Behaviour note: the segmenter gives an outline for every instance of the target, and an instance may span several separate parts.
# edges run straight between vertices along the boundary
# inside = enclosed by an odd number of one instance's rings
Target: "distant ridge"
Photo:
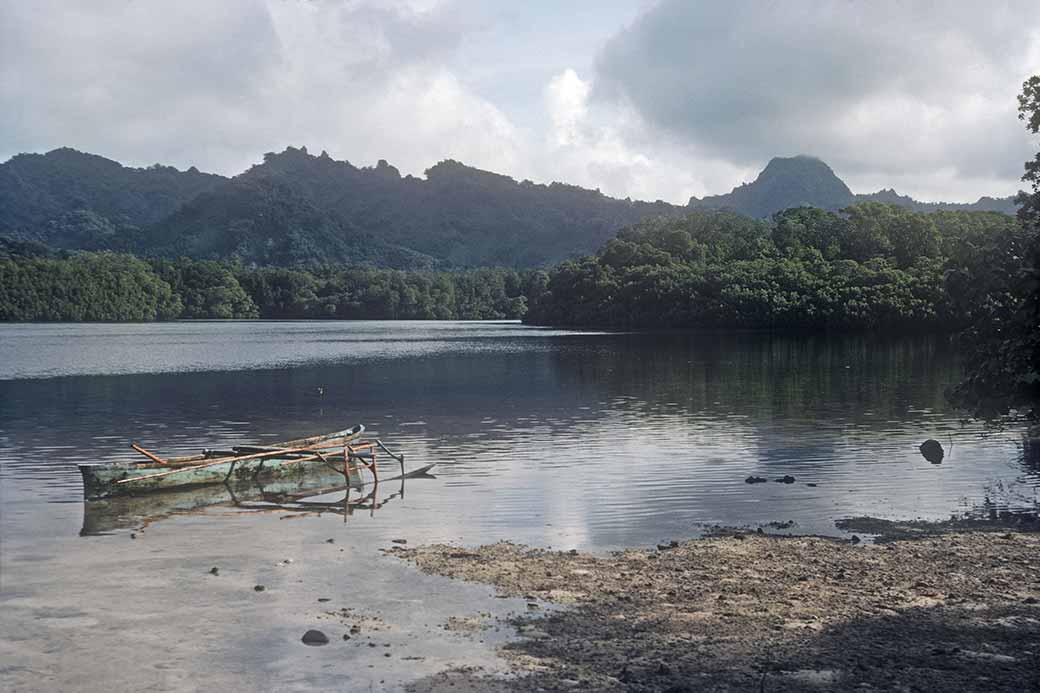
[[[384,159],[372,167],[360,167],[290,146],[233,178],[164,166],[130,168],[102,157],[63,147],[44,154],[21,154],[0,165],[0,238],[45,244],[55,249],[120,250],[150,256],[229,260],[261,265],[359,263],[398,268],[439,268],[485,266],[538,267],[594,252],[621,229],[653,216],[680,216],[694,209],[725,209],[762,218],[789,207],[809,205],[834,210],[871,199],[924,211],[946,209],[1015,212],[1012,198],[983,198],[972,204],[921,203],[891,190],[856,196],[822,160],[807,156],[772,159],[755,180],[726,194],[691,200],[687,206],[616,199],[596,191],[561,183],[537,184],[482,170],[449,159],[430,167],[423,178],[404,176]]]
[[[753,182],[742,184],[726,194],[690,199],[688,208],[725,209],[756,217],[764,218],[789,207],[810,206],[835,211],[859,202],[872,201],[896,205],[924,212],[943,210],[978,211],[989,211],[1013,214],[1017,211],[1013,196],[1002,198],[983,197],[974,203],[931,203],[918,201],[889,189],[867,194],[854,194],[826,163],[815,157],[801,155],[787,158],[773,158]]]

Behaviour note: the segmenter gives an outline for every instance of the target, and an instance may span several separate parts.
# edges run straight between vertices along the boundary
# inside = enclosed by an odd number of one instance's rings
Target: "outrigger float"
[[[404,456],[393,453],[379,439],[371,442],[359,440],[365,429],[362,424],[352,428],[323,435],[264,445],[244,445],[225,450],[206,450],[197,455],[162,458],[133,442],[130,446],[150,461],[139,463],[79,464],[84,484],[84,496],[88,500],[210,485],[302,478],[320,468],[331,469],[342,474],[347,479],[347,487],[362,485],[361,470],[367,469],[377,485],[379,480],[377,456],[381,451],[400,465],[400,478],[428,473],[433,464],[405,473]]]

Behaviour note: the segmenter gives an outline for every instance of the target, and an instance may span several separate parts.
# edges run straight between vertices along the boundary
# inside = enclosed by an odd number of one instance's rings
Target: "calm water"
[[[788,532],[836,533],[833,520],[850,515],[940,518],[995,508],[1036,508],[1040,473],[1023,459],[1020,432],[987,433],[946,408],[942,390],[956,378],[955,358],[943,339],[817,338],[755,334],[591,334],[535,329],[507,323],[210,323],[147,325],[0,325],[0,690],[393,690],[450,666],[502,667],[494,648],[507,633],[489,629],[474,637],[445,632],[447,616],[526,610],[525,600],[494,599],[489,588],[424,575],[380,551],[394,538],[474,544],[507,539],[562,548],[605,549],[697,535],[707,525],[750,525],[794,521]],[[403,499],[389,483],[380,510],[349,516],[247,511],[227,505],[165,516],[177,503],[157,498],[109,513],[85,508],[76,463],[132,458],[130,439],[166,454],[330,431],[359,422],[407,455],[409,466],[437,462],[437,479],[409,481]],[[949,453],[942,465],[930,465],[916,450],[926,437],[940,439]],[[331,645],[316,649],[299,644],[302,632],[316,626],[331,635]],[[777,477],[790,474],[796,484],[745,484],[746,476]],[[362,634],[343,640],[351,625],[363,622]]]
[[[337,429],[358,421],[408,454],[410,463],[438,462],[438,481],[417,483],[407,510],[389,512],[380,520],[445,539],[475,542],[502,538],[594,548],[649,543],[713,524],[745,525],[794,520],[794,530],[835,533],[832,520],[849,515],[940,518],[990,505],[1034,507],[1040,475],[1023,462],[1020,432],[988,432],[947,408],[942,390],[956,378],[956,358],[942,338],[809,337],[754,334],[589,334],[530,328],[513,323],[341,322],[234,323],[209,322],[150,325],[9,325],[0,327],[0,454],[5,536],[77,534],[83,520],[77,463],[133,458],[125,443],[132,438],[166,454]],[[943,465],[928,464],[916,449],[925,438],[938,438],[948,450]],[[744,484],[747,475],[774,477],[795,475],[796,484]]]

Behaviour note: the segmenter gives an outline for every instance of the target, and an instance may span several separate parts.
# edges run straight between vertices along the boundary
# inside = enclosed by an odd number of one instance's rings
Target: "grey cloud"
[[[796,3],[740,0],[726,4],[664,0],[610,40],[599,55],[593,99],[600,102],[622,102],[635,108],[649,124],[683,139],[703,153],[746,166],[761,163],[773,155],[817,154],[853,177],[919,171],[925,176],[942,169],[964,178],[1015,180],[1030,150],[1027,136],[1014,119],[1015,93],[1025,76],[1040,66],[1027,64],[1030,53],[1036,56],[1040,17],[1032,0],[982,4],[971,2],[854,2],[823,0]]]

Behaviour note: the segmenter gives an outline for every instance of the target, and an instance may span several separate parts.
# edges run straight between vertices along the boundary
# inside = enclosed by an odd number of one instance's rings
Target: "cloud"
[[[663,0],[609,40],[599,57],[591,100],[631,107],[652,127],[676,137],[705,155],[756,168],[773,156],[808,152],[826,160],[857,189],[863,184],[902,179],[906,189],[926,196],[1012,192],[1031,149],[1029,140],[1015,117],[1015,96],[1024,78],[1037,69],[1040,16],[1031,0],[987,4],[942,2],[854,2],[819,0],[798,3],[739,0],[729,3],[693,3]]]
[[[926,199],[968,199],[1014,192],[1024,162],[1036,151],[1015,115],[1015,96],[1025,76],[1040,69],[1040,15],[1022,0],[983,7],[974,3],[822,0],[723,3],[629,0],[557,6],[542,2],[498,6],[473,0],[221,0],[62,2],[0,2],[0,161],[19,152],[70,146],[139,166],[158,162],[234,175],[259,160],[264,152],[301,145],[364,165],[382,158],[415,175],[445,157],[520,178],[580,184],[614,196],[685,202],[689,196],[723,192],[755,176],[770,157],[810,152],[826,160],[858,192],[892,186]]]
[[[248,0],[208,1],[194,0],[173,3],[99,2],[82,5],[61,2],[5,3],[0,9],[0,109],[1,155],[68,145],[138,165],[159,162],[235,174],[260,158],[263,152],[298,144],[364,163],[387,157],[407,171],[420,171],[438,159],[452,156],[488,167],[509,167],[515,155],[517,134],[501,111],[469,90],[445,65],[466,28],[465,20],[449,6],[426,2],[310,3]]]

